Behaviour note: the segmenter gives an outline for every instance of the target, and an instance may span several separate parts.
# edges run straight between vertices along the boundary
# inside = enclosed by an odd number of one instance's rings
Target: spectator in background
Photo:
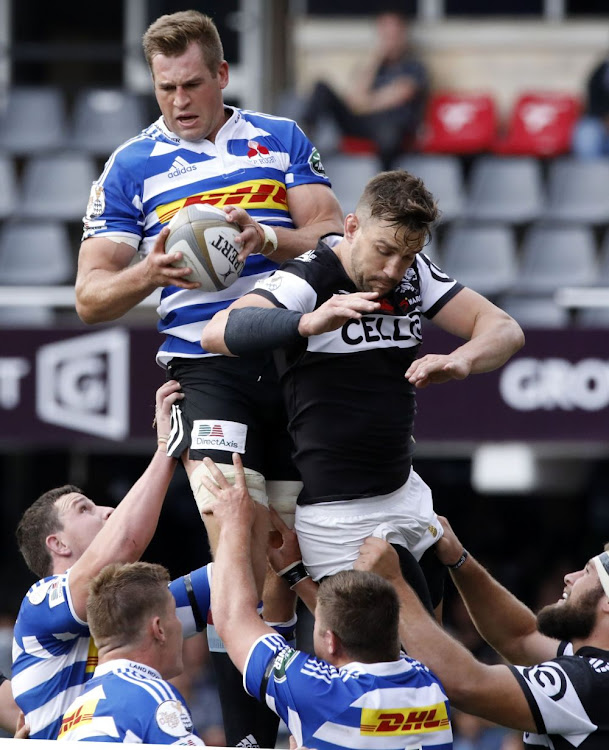
[[[191,714],[180,692],[166,680],[179,675],[183,670],[182,647],[182,627],[176,613],[176,603],[168,588],[170,575],[163,566],[139,562],[128,564],[107,565],[90,583],[90,592],[87,602],[87,620],[99,654],[99,662],[92,679],[83,693],[65,711],[58,740],[158,744],[204,745],[194,728]]]
[[[399,13],[389,12],[377,16],[377,43],[365,65],[355,70],[344,97],[339,96],[324,80],[317,82],[305,108],[301,122],[306,132],[310,135],[320,119],[327,116],[333,119],[343,135],[362,137],[373,140],[377,147],[382,169],[389,170],[393,168],[396,157],[404,150],[408,139],[413,139],[422,121],[428,90],[428,74],[422,62],[413,55],[409,45],[407,20]]]
[[[609,155],[609,53],[592,71],[587,81],[587,104],[585,113],[576,125],[573,135],[572,150],[574,155],[583,159],[591,159]]]

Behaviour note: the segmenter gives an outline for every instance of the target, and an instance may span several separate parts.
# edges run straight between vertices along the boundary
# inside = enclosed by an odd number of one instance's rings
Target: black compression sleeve
[[[225,344],[232,354],[239,355],[254,353],[264,350],[270,350],[285,347],[305,339],[298,333],[298,326],[303,313],[281,308],[244,307],[232,310],[229,314],[226,325],[224,335]]]

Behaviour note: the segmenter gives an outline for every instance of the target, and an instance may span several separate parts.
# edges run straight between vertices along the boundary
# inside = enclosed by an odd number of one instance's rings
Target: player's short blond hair
[[[183,54],[192,42],[197,42],[201,48],[205,62],[211,74],[215,77],[224,58],[223,46],[216,26],[212,18],[195,10],[187,10],[161,16],[150,25],[143,36],[143,49],[146,60],[152,72],[152,61],[155,55],[160,54],[169,57],[173,57]]]

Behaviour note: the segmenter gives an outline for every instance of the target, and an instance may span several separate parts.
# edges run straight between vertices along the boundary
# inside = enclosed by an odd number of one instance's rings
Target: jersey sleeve
[[[445,273],[423,253],[419,253],[416,258],[417,271],[419,275],[421,291],[421,311],[427,318],[431,318],[437,314],[447,302],[451,300],[464,286]]]
[[[205,629],[210,605],[211,572],[213,563],[209,564],[171,582],[169,588],[176,601],[176,613],[182,624],[183,636],[188,638]]]
[[[142,741],[147,744],[196,745],[204,745],[203,741],[197,735],[190,712],[183,698],[176,689],[172,688],[166,699],[151,706],[148,711],[142,714],[148,716],[148,724]],[[164,683],[165,687],[170,688],[169,683]]]
[[[79,619],[73,609],[69,590],[68,575],[64,574],[40,581],[30,588],[23,602],[15,629],[18,643],[28,653],[40,652],[40,656],[49,655],[54,656],[69,652],[72,648],[74,639],[82,636],[89,637],[89,631],[87,623]]]
[[[272,302],[275,306],[304,313],[313,311],[316,307],[318,296],[316,291],[307,278],[304,264],[293,261],[288,261],[270,276],[257,281],[252,292],[260,295]]]
[[[330,181],[325,172],[319,152],[295,122],[290,122],[290,127],[287,131],[287,147],[290,159],[290,163],[285,176],[285,183],[288,190],[288,200],[289,198],[289,188],[303,184],[320,183],[330,186]]]
[[[290,727],[291,723],[291,716],[307,712],[311,717],[318,712],[320,706],[325,706],[324,699],[330,691],[332,679],[330,672],[339,673],[333,667],[289,646],[283,637],[274,634],[262,636],[252,647],[244,669],[244,687],[248,693],[266,704]]]
[[[101,176],[92,185],[84,220],[83,240],[91,237],[111,234],[142,239],[144,232],[144,223],[142,185],[138,177],[141,173],[141,166],[137,168],[138,164],[146,164],[146,159],[134,159],[136,148],[127,151],[121,150],[114,153],[107,162]]]
[[[574,737],[578,735],[586,736],[596,729],[596,725],[590,719],[585,707],[589,698],[591,683],[588,673],[589,667],[586,660],[565,656],[530,667],[512,666],[510,668],[516,677],[528,701],[539,734],[558,734]]]

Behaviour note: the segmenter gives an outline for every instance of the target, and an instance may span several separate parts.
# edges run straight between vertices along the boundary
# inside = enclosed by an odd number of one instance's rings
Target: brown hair
[[[60,521],[56,504],[57,500],[66,495],[73,493],[83,494],[81,489],[71,484],[67,484],[50,490],[40,496],[24,513],[16,529],[16,538],[19,549],[29,569],[39,578],[43,578],[52,574],[52,558],[46,543],[46,539],[49,535],[62,530],[63,526]]]
[[[428,242],[431,237],[432,227],[439,217],[440,213],[434,198],[421,179],[404,170],[394,170],[380,173],[368,182],[356,208],[356,212],[368,212],[371,217],[388,222],[399,228],[405,228],[408,235],[423,234]]]
[[[217,29],[213,20],[208,16],[194,10],[187,10],[161,16],[150,25],[143,36],[143,48],[146,61],[152,71],[152,58],[158,54],[173,57],[183,54],[192,42],[197,42],[202,51],[204,59],[213,77],[217,75],[218,69],[224,58],[223,46]]]
[[[350,657],[358,661],[369,663],[396,660],[399,655],[399,601],[395,590],[391,584],[375,573],[361,571],[347,570],[325,578],[318,589],[316,614],[324,627],[335,633]]]
[[[113,648],[138,641],[143,631],[145,621],[150,617],[165,612],[167,605],[167,594],[170,577],[166,568],[160,565],[142,562],[124,564],[114,563],[106,566],[90,581],[87,605],[87,620],[92,635],[98,648],[111,643]]]

